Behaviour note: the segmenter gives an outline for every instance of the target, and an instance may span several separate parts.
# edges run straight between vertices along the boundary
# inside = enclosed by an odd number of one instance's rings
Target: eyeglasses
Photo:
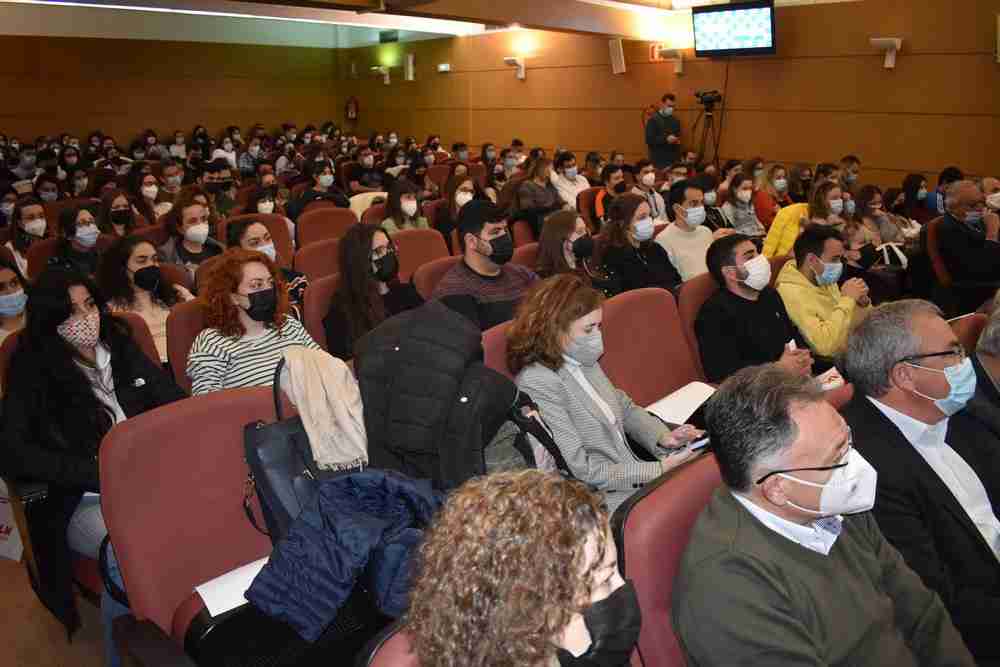
[[[928,358],[953,356],[957,357],[960,361],[964,361],[968,355],[963,345],[956,343],[950,350],[924,354],[910,355],[901,359],[896,363],[906,363]]]
[[[755,484],[759,485],[772,476],[777,475],[795,472],[810,471],[830,471],[846,467],[848,463],[846,460],[846,456],[853,447],[853,436],[851,428],[848,426],[847,447],[842,463],[827,466],[807,467],[803,467],[791,469],[776,470],[768,473],[756,480]]]

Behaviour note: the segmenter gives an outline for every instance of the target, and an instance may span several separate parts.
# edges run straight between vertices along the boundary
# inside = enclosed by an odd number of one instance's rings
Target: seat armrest
[[[129,614],[118,618],[114,622],[113,633],[117,647],[124,660],[124,664],[134,667],[197,667],[196,663],[184,653],[183,649],[163,632],[160,628],[150,621],[138,621],[133,615]]]

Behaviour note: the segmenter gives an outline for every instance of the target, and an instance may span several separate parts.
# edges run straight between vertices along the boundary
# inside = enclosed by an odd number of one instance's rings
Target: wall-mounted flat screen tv
[[[698,6],[692,8],[693,30],[696,56],[718,56],[776,54],[774,10],[773,0],[756,0],[751,2],[718,5]]]

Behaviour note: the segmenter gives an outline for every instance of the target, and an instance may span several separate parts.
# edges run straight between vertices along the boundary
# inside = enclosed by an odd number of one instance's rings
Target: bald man
[[[961,180],[950,185],[946,191],[944,216],[939,231],[939,248],[944,262],[956,283],[980,283],[980,288],[963,288],[957,291],[958,307],[960,313],[973,311],[996,291],[996,284],[990,287],[989,283],[1000,283],[1000,219],[997,212],[987,208],[985,194],[973,181]]]

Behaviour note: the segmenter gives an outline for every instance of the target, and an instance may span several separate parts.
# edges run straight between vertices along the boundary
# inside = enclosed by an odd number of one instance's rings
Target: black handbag
[[[338,471],[320,470],[314,459],[306,431],[300,417],[283,418],[280,391],[280,375],[285,363],[283,357],[277,365],[274,376],[273,391],[276,421],[270,424],[258,421],[247,424],[244,428],[245,459],[249,468],[247,490],[244,499],[244,509],[253,526],[271,538],[272,543],[276,543],[286,535],[292,523],[303,509],[315,496],[319,481],[354,471]],[[250,501],[255,491],[259,500],[267,531],[261,529],[254,515]]]

